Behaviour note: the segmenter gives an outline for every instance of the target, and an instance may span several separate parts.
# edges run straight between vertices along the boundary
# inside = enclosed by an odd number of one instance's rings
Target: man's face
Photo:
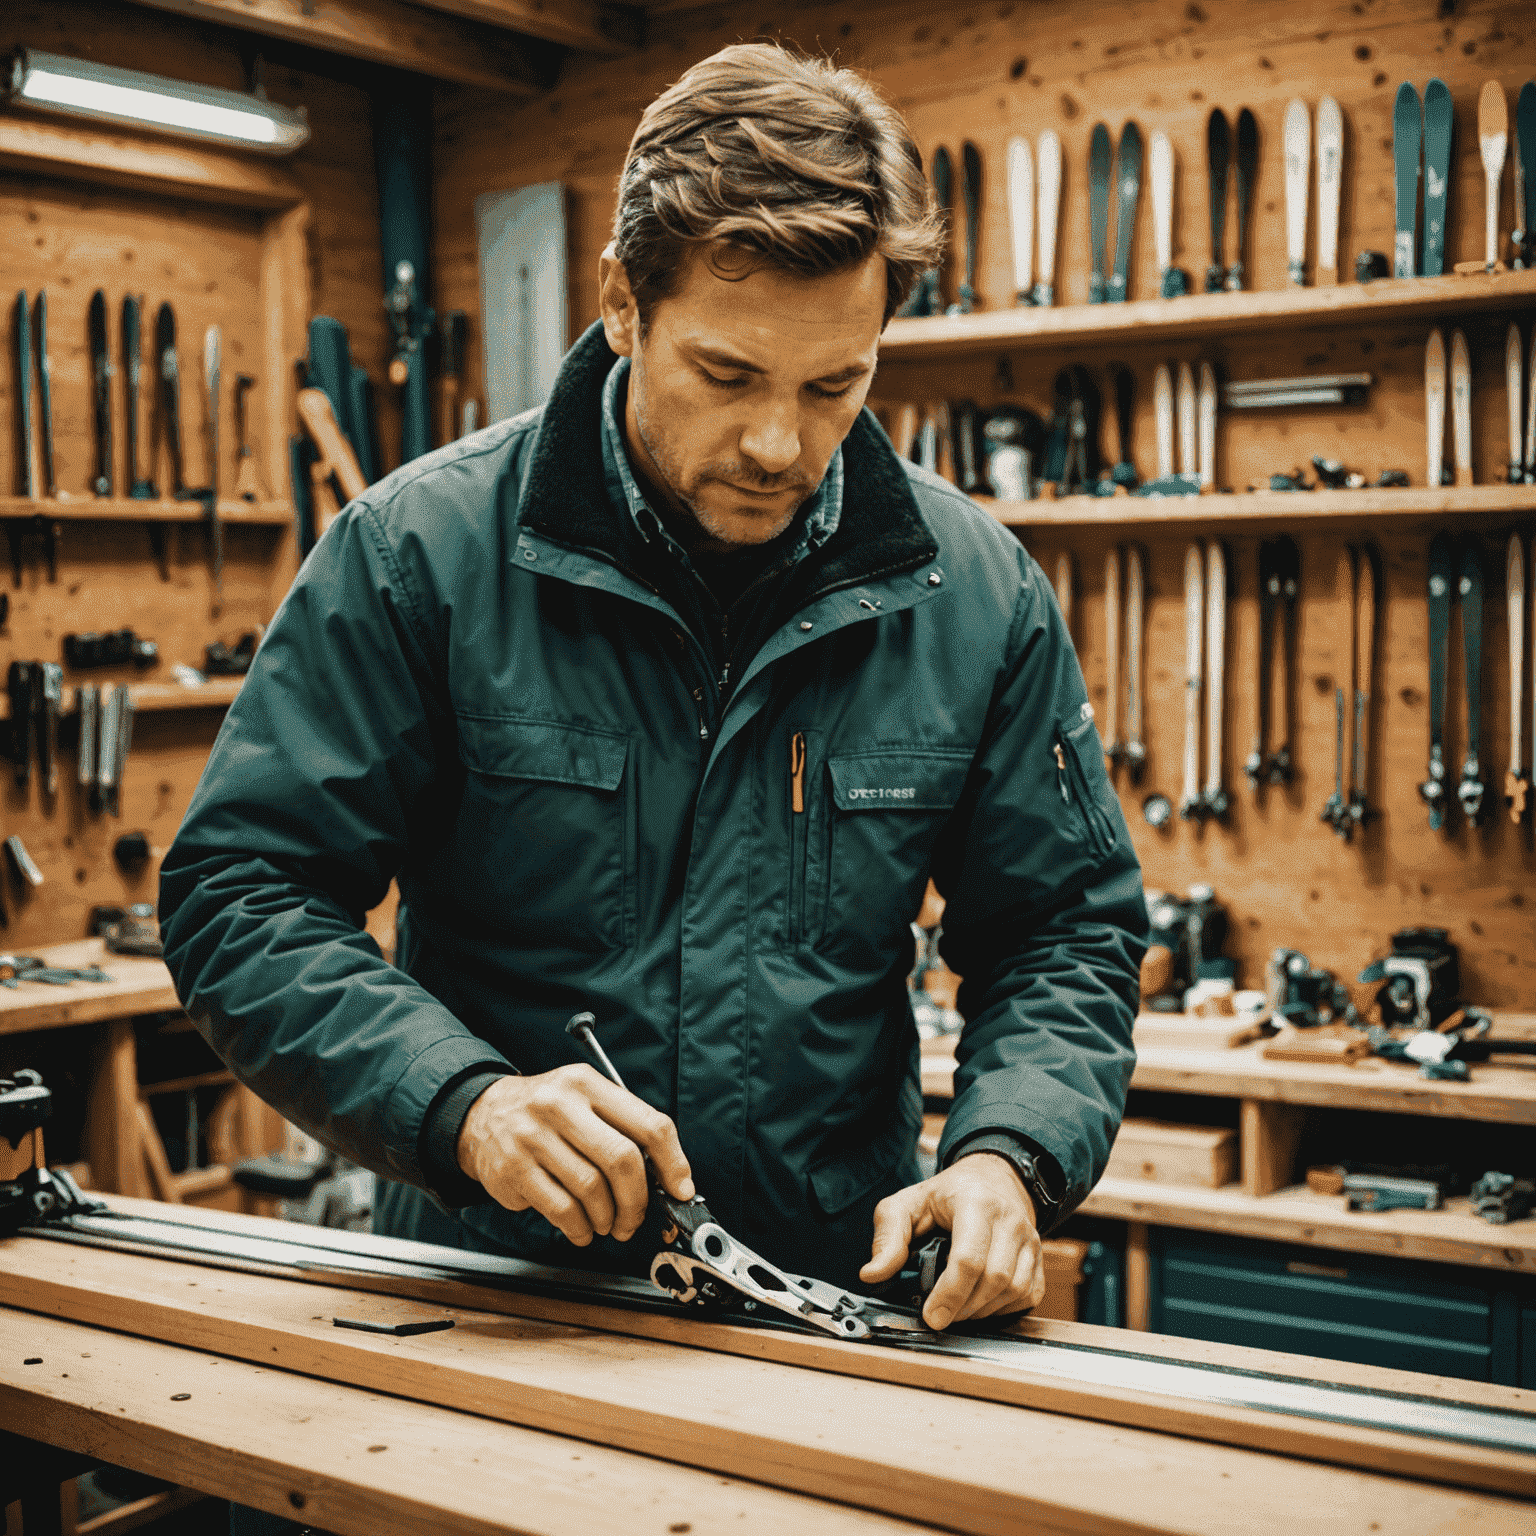
[[[602,299],[605,330],[613,350],[632,358],[625,426],[630,455],[649,494],[660,500],[686,546],[717,554],[767,542],[783,531],[820,483],[830,461],[862,407],[873,378],[886,301],[885,262],[879,255],[845,271],[806,280],[766,266],[738,279],[719,276],[702,252],[691,256],[672,296],[653,307],[642,339],[636,306],[622,266],[609,252],[602,259]],[[722,270],[745,267],[736,253],[720,252]]]

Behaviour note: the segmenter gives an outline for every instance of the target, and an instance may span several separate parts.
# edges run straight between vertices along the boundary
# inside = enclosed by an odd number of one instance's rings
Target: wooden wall
[[[144,293],[146,363],[152,351],[155,310],[168,299],[177,311],[187,483],[206,484],[208,437],[201,360],[204,328],[223,326],[221,483],[228,495],[236,473],[232,397],[236,372],[262,373],[259,216],[251,212],[0,170],[0,289],[7,315],[4,359],[0,361],[0,491],[20,490],[15,452],[15,355],[8,314],[17,289],[47,290],[59,485],[71,497],[87,497],[95,456],[86,309],[97,286],[106,290],[113,353],[117,492],[125,495],[125,380],[121,371],[120,318],[124,293]],[[195,524],[169,525],[169,579],[162,578],[142,524],[67,520],[62,526],[57,583],[49,583],[37,544],[16,587],[6,559],[0,578],[11,599],[3,659],[61,660],[65,633],[130,627],[159,643],[161,663],[146,673],[106,670],[66,676],[66,704],[82,681],[168,682],[175,662],[199,664],[210,640],[228,641],[269,620],[298,565],[296,542],[290,529],[226,525],[223,603],[215,604],[206,531]],[[136,722],[121,819],[89,812],[73,789],[74,757],[65,757],[57,804],[42,800],[35,765],[27,791],[14,788],[9,767],[0,763],[0,835],[19,833],[45,876],[41,889],[23,888],[8,866],[0,877],[10,922],[4,946],[24,950],[85,936],[90,905],[156,900],[158,859],[175,834],[223,715],[216,708],[141,713]],[[268,52],[267,89],[273,100],[307,108],[313,137],[284,167],[303,189],[310,206],[307,273],[314,312],[334,314],[350,328],[355,357],[382,383],[387,351],[367,75],[340,61],[278,50]],[[82,0],[14,0],[0,11],[0,53],[18,44],[228,88],[247,88],[246,58],[264,44],[250,37],[139,7]],[[141,877],[127,880],[110,855],[119,834],[144,830],[157,856]],[[252,433],[262,482],[269,478],[261,450],[270,433],[287,437],[296,424],[267,419],[259,391],[252,391]],[[141,405],[140,464],[149,442],[151,386],[147,380]],[[399,441],[384,388],[386,445]],[[289,496],[288,485],[262,483],[262,495]],[[163,454],[154,471],[163,490],[170,471]]]
[[[1086,299],[1088,270],[1087,142],[1095,121],[1166,129],[1179,159],[1175,259],[1199,283],[1208,259],[1203,130],[1211,106],[1255,110],[1263,153],[1247,260],[1252,287],[1277,289],[1286,281],[1280,131],[1287,100],[1333,94],[1347,119],[1340,269],[1347,280],[1359,249],[1392,250],[1391,107],[1398,83],[1439,75],[1452,87],[1457,117],[1447,262],[1482,256],[1483,183],[1476,134],[1477,92],[1492,77],[1513,94],[1536,70],[1536,11],[1524,0],[1048,0],[938,6],[919,0],[817,4],[770,0],[759,7],[652,5],[649,46],[637,59],[571,62],[551,96],[520,108],[470,90],[438,93],[436,303],[471,314],[470,389],[479,371],[474,199],[482,192],[559,179],[569,192],[572,333],[596,318],[596,261],[608,238],[613,192],[627,142],[645,105],[691,63],[734,41],[777,36],[866,71],[909,118],[923,152],[970,137],[982,151],[987,177],[979,286],[987,308],[1012,302],[1001,167],[1007,137],[1058,130],[1067,164],[1056,291],[1064,303]],[[1461,946],[1467,994],[1490,1005],[1536,1007],[1536,862],[1529,823],[1517,833],[1501,812],[1508,732],[1502,529],[1490,528],[1483,741],[1497,814],[1484,830],[1430,834],[1414,790],[1427,761],[1425,561],[1429,530],[1399,521],[1335,526],[1303,534],[1299,780],[1257,807],[1239,779],[1252,728],[1256,535],[1227,529],[1237,588],[1229,639],[1226,779],[1238,803],[1230,825],[1154,832],[1140,818],[1140,797],[1153,787],[1178,797],[1182,720],[1184,530],[1142,535],[1149,554],[1149,775],[1140,789],[1122,791],[1149,885],[1177,888],[1208,879],[1235,914],[1233,948],[1252,984],[1274,945],[1294,945],[1340,971],[1354,971],[1403,923],[1442,923]],[[1134,435],[1140,469],[1151,472],[1151,371],[1163,359],[1209,355],[1236,379],[1342,368],[1370,370],[1379,380],[1365,408],[1220,418],[1217,479],[1239,489],[1326,452],[1370,474],[1400,466],[1423,484],[1422,328],[1344,328],[1259,341],[1236,336],[1215,349],[1112,347],[1081,355],[1102,379],[1112,357],[1135,370],[1141,395]],[[1371,799],[1385,813],[1350,847],[1317,820],[1333,781],[1333,682],[1348,680],[1347,595],[1335,585],[1341,546],[1367,538],[1383,552],[1386,588]],[[1112,535],[1085,530],[1025,539],[1049,569],[1062,548],[1078,562],[1077,638],[1092,695],[1103,705],[1103,555]],[[1488,316],[1466,325],[1474,356],[1475,466],[1480,482],[1503,477],[1503,330],[1510,316]],[[888,366],[877,384],[884,399],[1005,398],[995,358]],[[1065,353],[1015,359],[1013,398],[1044,411]],[[1143,193],[1131,297],[1157,292],[1149,202]],[[1449,753],[1458,772],[1463,742],[1459,681],[1452,681]],[[1505,170],[1503,228],[1512,225],[1511,172]]]

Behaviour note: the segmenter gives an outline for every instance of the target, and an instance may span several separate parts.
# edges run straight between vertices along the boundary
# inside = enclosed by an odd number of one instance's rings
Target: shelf
[[[21,980],[18,987],[0,989],[0,1036],[180,1009],[180,1003],[163,960],[110,954],[99,937],[28,951],[41,957],[47,964],[67,968],[82,968],[96,963],[113,978],[107,983],[77,982],[59,985]]]
[[[1509,518],[1536,512],[1536,486],[1495,484],[1469,487],[1332,490],[1305,492],[1257,491],[1160,498],[1075,496],[1022,502],[1000,502],[977,498],[978,504],[1008,528],[1150,525],[1221,522],[1293,523],[1348,519]]]
[[[1279,291],[1188,295],[1178,299],[1147,299],[1126,303],[980,311],[966,316],[937,316],[891,320],[880,344],[881,361],[951,357],[966,353],[1058,349],[1064,345],[1117,346],[1164,340],[1188,341],[1355,321],[1374,326],[1385,320],[1419,320],[1435,326],[1451,315],[1536,300],[1536,271],[1529,271],[1385,280],[1320,288],[1290,288]]]
[[[51,521],[103,521],[203,523],[206,515],[201,501],[149,500],[68,495],[57,498],[0,497],[0,520],[42,517]],[[272,526],[285,526],[294,522],[292,504],[281,499],[251,504],[237,498],[219,498],[218,511],[221,523]]]
[[[210,1086],[233,1086],[237,1080],[231,1071],[224,1069],[139,1085],[138,1092],[140,1097],[146,1099],[157,1096],[175,1094]]]
[[[1394,1210],[1377,1214],[1345,1210],[1344,1197],[1319,1195],[1300,1184],[1257,1198],[1245,1195],[1238,1184],[1215,1190],[1108,1178],[1101,1180],[1079,1209],[1086,1215],[1358,1252],[1536,1274],[1536,1219],[1496,1226],[1474,1215],[1466,1198],[1452,1198],[1438,1211]]]
[[[201,686],[188,686],[177,683],[129,684],[129,694],[136,713],[212,708],[227,708],[236,698],[244,677],[214,678]],[[72,690],[92,681],[91,673],[66,678],[64,719],[74,714]],[[0,694],[0,721],[10,717],[9,699]],[[115,685],[109,681],[97,683],[104,689]]]

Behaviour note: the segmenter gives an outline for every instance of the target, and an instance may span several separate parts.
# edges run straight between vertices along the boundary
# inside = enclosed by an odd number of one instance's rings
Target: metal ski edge
[[[1090,1388],[1127,1390],[1215,1406],[1268,1413],[1536,1457],[1536,1414],[1488,1406],[1461,1404],[1423,1395],[1198,1362],[1173,1361],[1158,1355],[1081,1343],[984,1333],[878,1334],[863,1342],[1002,1367]],[[234,1231],[214,1224],[116,1213],[72,1216],[23,1228],[21,1234],[124,1252],[168,1256],[202,1265],[329,1282],[426,1280],[467,1283],[561,1300],[681,1317],[690,1311],[637,1278],[540,1266],[524,1261],[392,1239],[301,1227],[292,1238]],[[731,1325],[825,1339],[823,1331],[797,1326],[787,1318],[755,1316],[732,1311],[718,1319]]]

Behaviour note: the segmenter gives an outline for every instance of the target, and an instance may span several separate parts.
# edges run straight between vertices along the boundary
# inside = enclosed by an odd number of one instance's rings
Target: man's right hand
[[[459,1133],[456,1156],[461,1169],[506,1209],[535,1209],[577,1246],[587,1246],[598,1233],[626,1241],[640,1228],[648,1208],[649,1189],[643,1157],[648,1154],[668,1192],[679,1200],[692,1199],[696,1191],[672,1120],[585,1064],[572,1064],[536,1076],[502,1076],[474,1101]]]

